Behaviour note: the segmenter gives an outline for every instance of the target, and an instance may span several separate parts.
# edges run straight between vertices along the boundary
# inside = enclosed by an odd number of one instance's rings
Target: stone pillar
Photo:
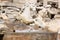
[[[43,0],[43,6],[46,6],[48,1],[49,0]]]
[[[60,0],[58,0],[58,8],[60,8]]]

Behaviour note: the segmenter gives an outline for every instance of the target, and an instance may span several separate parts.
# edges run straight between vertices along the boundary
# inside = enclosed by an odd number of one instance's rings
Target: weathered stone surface
[[[7,34],[6,34],[4,38],[4,40],[56,40],[57,35],[54,33],[45,33],[47,34],[43,33],[14,33],[10,34],[11,33]]]

